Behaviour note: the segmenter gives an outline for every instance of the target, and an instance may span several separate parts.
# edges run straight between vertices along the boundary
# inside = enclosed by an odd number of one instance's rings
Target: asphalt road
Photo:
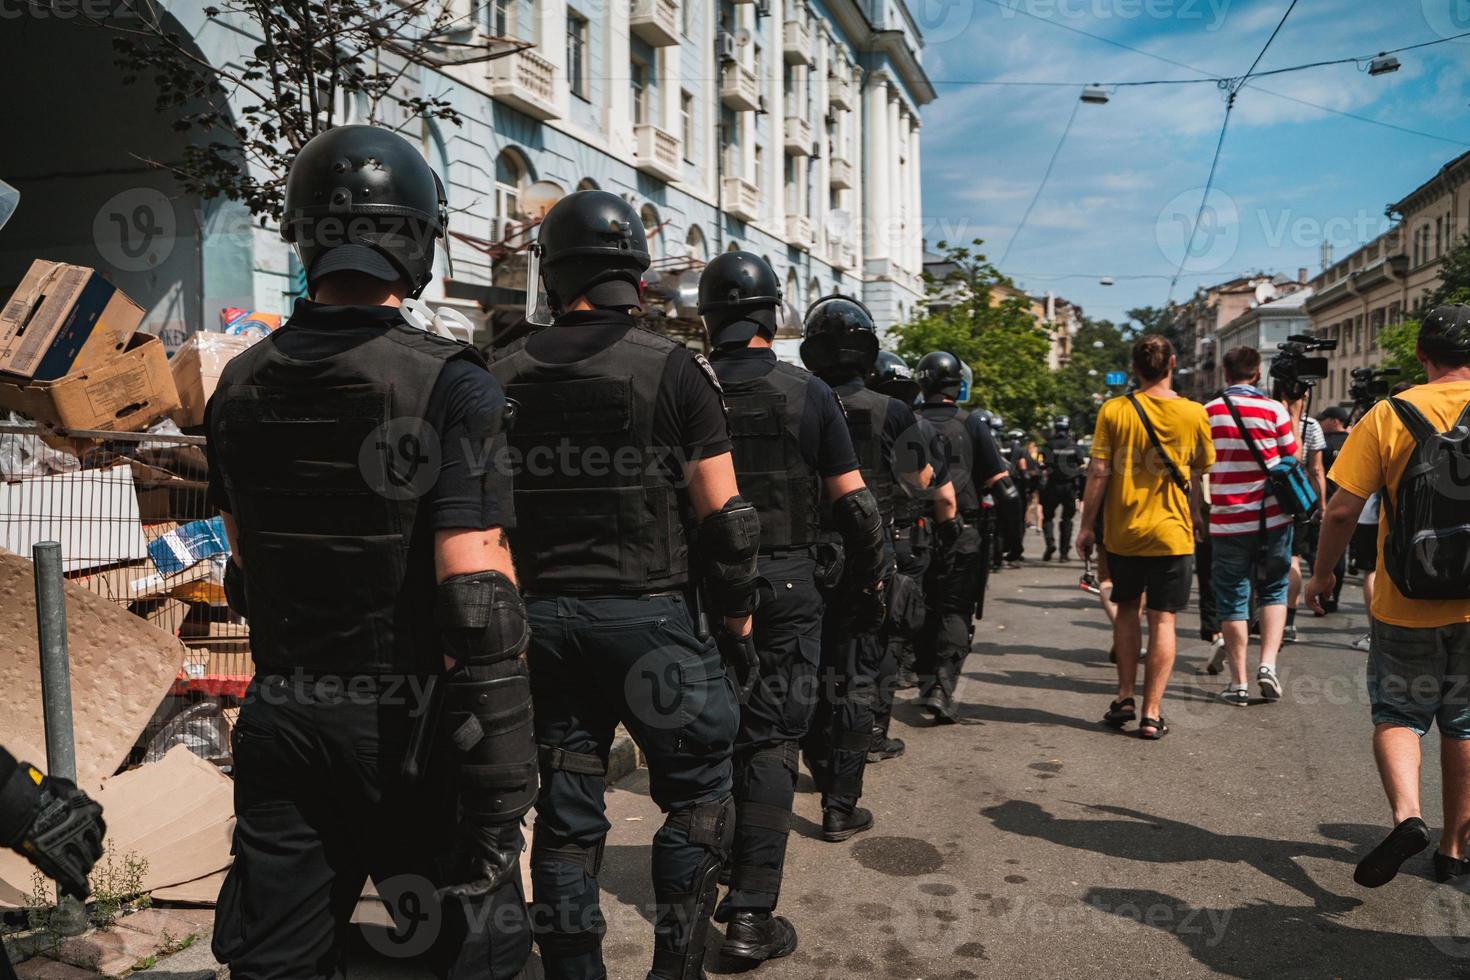
[[[986,619],[978,625],[962,688],[964,725],[930,728],[907,702],[896,713],[895,733],[909,743],[906,756],[869,767],[864,804],[876,812],[876,829],[840,845],[817,840],[821,812],[809,779],[802,776],[781,907],[801,933],[797,953],[759,969],[764,977],[938,980],[984,977],[1069,977],[1082,975],[1383,978],[1470,976],[1470,892],[1432,883],[1427,851],[1388,886],[1369,892],[1352,884],[1353,865],[1386,830],[1389,816],[1373,767],[1361,653],[1349,645],[1365,628],[1357,589],[1349,585],[1342,614],[1299,621],[1302,639],[1282,656],[1283,701],[1237,708],[1215,700],[1224,682],[1194,673],[1207,656],[1193,611],[1180,618],[1180,654],[1164,708],[1173,732],[1154,744],[1098,724],[1115,688],[1106,622],[1094,599],[1077,588],[1080,564],[1032,564],[993,578]],[[662,819],[644,792],[646,773],[640,771],[608,794],[612,829],[602,879],[609,930],[604,949],[612,980],[642,980],[651,956],[649,841]],[[1439,819],[1438,738],[1425,738],[1425,817],[1437,834]],[[713,976],[741,971],[712,953],[706,967]],[[402,975],[385,964],[363,963],[369,973]]]

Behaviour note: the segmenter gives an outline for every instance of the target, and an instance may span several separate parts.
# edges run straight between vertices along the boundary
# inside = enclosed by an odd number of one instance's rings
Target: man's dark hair
[[[1132,364],[1135,372],[1142,381],[1155,382],[1162,380],[1169,372],[1170,361],[1175,352],[1170,342],[1161,335],[1149,334],[1136,341],[1132,349]]]
[[[1241,346],[1226,352],[1222,359],[1225,379],[1228,383],[1248,382],[1255,377],[1261,367],[1261,355],[1255,347]]]
[[[1423,356],[1438,366],[1445,368],[1458,368],[1470,365],[1470,306],[1463,304],[1447,304],[1435,308],[1422,318],[1418,338],[1418,346]]]

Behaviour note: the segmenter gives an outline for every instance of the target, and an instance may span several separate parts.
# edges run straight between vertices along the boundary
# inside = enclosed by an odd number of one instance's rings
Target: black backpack
[[[1392,501],[1385,497],[1385,518],[1389,524],[1383,552],[1383,567],[1405,598],[1421,600],[1470,600],[1470,403],[1462,412],[1455,426],[1445,433],[1438,432],[1415,406],[1398,398],[1390,398],[1390,405],[1416,443]]]

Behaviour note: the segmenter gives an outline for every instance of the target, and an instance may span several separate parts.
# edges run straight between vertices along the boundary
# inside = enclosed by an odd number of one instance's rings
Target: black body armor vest
[[[640,595],[684,587],[689,577],[688,545],[677,486],[660,457],[653,434],[657,394],[669,355],[679,346],[674,341],[635,326],[616,342],[582,360],[564,364],[542,362],[527,351],[524,339],[512,345],[490,365],[517,411],[508,439],[513,454],[517,527],[510,535],[524,592],[540,594]]]
[[[810,375],[792,365],[777,361],[770,373],[749,380],[729,381],[721,374],[721,367],[733,362],[715,360],[716,375],[721,375],[733,448],[733,462],[741,495],[755,506],[760,516],[760,543],[762,551],[811,545],[820,539],[820,478],[801,453],[800,434]]]
[[[891,450],[886,450],[883,444],[883,429],[888,410],[889,396],[863,388],[858,388],[839,395],[845,413],[849,431],[864,482],[876,498],[884,523],[891,526],[894,516],[894,501],[904,493],[896,484]]]
[[[946,444],[950,471],[960,514],[969,520],[979,514],[981,508],[979,494],[973,478],[974,445],[964,422],[970,413],[953,405],[931,403],[920,407],[919,414],[937,429]]]
[[[314,361],[295,360],[278,350],[275,334],[234,358],[223,371],[211,408],[217,460],[239,530],[254,659],[259,670],[299,670],[328,674],[437,673],[443,671],[437,631],[432,618],[436,588],[432,528],[418,519],[418,498],[432,487],[438,471],[438,439],[423,421],[430,395],[445,363],[459,356],[483,362],[477,350],[395,323],[380,334],[341,353]]]

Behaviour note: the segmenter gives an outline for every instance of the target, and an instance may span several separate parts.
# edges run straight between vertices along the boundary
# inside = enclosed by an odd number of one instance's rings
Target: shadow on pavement
[[[1325,890],[1295,862],[1299,856],[1355,864],[1359,855],[1347,847],[1311,842],[1275,840],[1258,836],[1220,834],[1186,822],[1154,816],[1130,808],[1108,805],[1074,804],[1093,814],[1110,814],[1121,819],[1074,819],[1055,816],[1033,802],[1013,800],[980,810],[999,830],[1117,858],[1148,863],[1173,863],[1209,860],[1245,864],[1304,895],[1320,912],[1344,912],[1362,904],[1361,900]],[[1342,824],[1333,827],[1340,834]]]

